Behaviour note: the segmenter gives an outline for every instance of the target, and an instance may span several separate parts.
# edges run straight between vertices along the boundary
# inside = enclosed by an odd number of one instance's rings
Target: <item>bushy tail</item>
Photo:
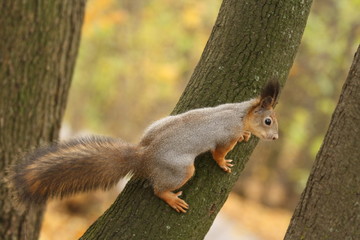
[[[12,185],[19,198],[20,202],[39,204],[44,203],[48,198],[55,197],[64,197],[75,193],[88,191],[100,188],[106,189],[116,184],[120,179],[133,171],[139,162],[139,156],[135,146],[124,142],[118,139],[97,136],[76,139],[39,148],[30,154],[26,155],[21,163],[14,168],[11,178]]]

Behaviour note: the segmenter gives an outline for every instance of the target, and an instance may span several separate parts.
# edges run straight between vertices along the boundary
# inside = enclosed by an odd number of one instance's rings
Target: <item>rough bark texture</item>
[[[13,200],[4,180],[8,174],[6,170],[19,159],[19,154],[42,143],[52,141],[58,138],[58,134],[65,106],[78,48],[81,28],[84,12],[85,1],[53,0],[39,0],[15,1],[3,1],[0,5],[0,137],[0,239],[38,239],[42,216],[42,209],[35,210],[31,209],[20,210]]]
[[[284,239],[317,239],[321,240],[330,239],[360,239],[360,138],[359,126],[360,121],[360,46],[359,46],[347,79],[343,87],[339,102],[333,114],[331,122],[322,146],[317,156],[305,189],[301,197],[300,202],[295,211],[286,235]]]
[[[312,0],[297,1],[281,0],[263,0],[259,1],[241,0],[224,0],[209,40],[191,79],[173,113],[179,113],[194,108],[216,105],[227,102],[238,102],[257,96],[261,88],[269,78],[275,77],[279,79],[283,85],[293,62],[304,29]],[[235,159],[235,165],[231,174],[224,173],[215,163],[207,152],[197,158],[195,175],[190,182],[183,187],[183,197],[190,205],[190,210],[185,214],[178,214],[159,199],[153,195],[152,189],[146,181],[136,180],[131,180],[123,192],[115,202],[88,230],[81,239],[202,239],[209,229],[215,217],[222,206],[256,144],[257,140],[253,137],[249,143],[241,143],[232,151],[229,157]]]

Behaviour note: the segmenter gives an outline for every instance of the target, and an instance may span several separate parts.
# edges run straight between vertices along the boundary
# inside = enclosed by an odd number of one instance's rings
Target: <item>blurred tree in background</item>
[[[343,87],[339,101],[332,117],[330,125],[321,148],[317,156],[305,189],[297,206],[294,213],[285,237],[286,240],[295,239],[360,239],[360,233],[359,223],[360,215],[360,205],[359,201],[360,189],[360,150],[360,137],[359,133],[360,113],[360,44],[359,46],[347,78]]]
[[[90,130],[98,133],[119,136],[130,141],[136,141],[144,128],[151,122],[167,115],[176,103],[198,60],[208,37],[221,2],[216,0],[194,2],[187,0],[174,2],[161,0],[141,1],[127,0],[123,1],[107,0],[94,0],[89,2],[85,20],[82,44],[74,84],[72,88],[69,105],[66,116],[66,121],[75,131]]]

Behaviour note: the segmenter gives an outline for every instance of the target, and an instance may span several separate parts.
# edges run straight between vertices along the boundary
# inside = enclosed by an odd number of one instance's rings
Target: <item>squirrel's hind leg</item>
[[[190,206],[183,200],[178,197],[182,194],[182,191],[175,193],[171,192],[183,186],[193,175],[195,169],[193,165],[191,165],[184,169],[179,169],[175,172],[167,173],[171,175],[167,175],[165,172],[165,176],[159,181],[164,181],[167,177],[171,176],[172,180],[168,181],[166,185],[160,185],[154,178],[154,194],[165,202],[171,207],[175,210],[180,213],[181,212],[185,213]]]

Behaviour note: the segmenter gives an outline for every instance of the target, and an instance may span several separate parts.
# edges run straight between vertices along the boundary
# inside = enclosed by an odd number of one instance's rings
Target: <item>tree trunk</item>
[[[304,30],[311,3],[311,0],[298,1],[276,0],[272,1],[266,0],[257,1],[243,0],[224,0],[214,27],[207,45],[190,81],[173,112],[175,114],[183,112],[193,108],[216,105],[227,102],[239,102],[257,96],[261,88],[267,80],[273,77],[278,78],[283,85],[291,67]],[[208,152],[198,157],[195,164],[196,168],[195,176],[182,189],[184,193],[182,197],[189,203],[191,209],[185,214],[178,214],[153,194],[152,189],[146,181],[136,180],[131,180],[115,202],[88,230],[81,239],[202,239],[209,229],[215,217],[222,206],[256,144],[257,140],[254,136],[249,143],[238,144],[229,156],[237,161],[231,174],[224,173],[215,163]]]
[[[301,197],[300,202],[295,211],[284,239],[360,239],[360,138],[359,128],[360,120],[360,47],[359,46],[347,79],[343,87],[339,102],[333,114],[331,122],[322,146],[317,156],[306,187]]]
[[[6,169],[17,162],[19,154],[42,143],[52,141],[58,138],[58,134],[65,106],[79,44],[80,34],[84,11],[85,1],[53,0],[38,0],[14,1],[2,1],[0,8],[0,131],[0,232],[1,239],[38,239],[43,210],[26,209],[20,210],[18,205],[13,202],[10,191],[6,186],[4,179],[7,175]]]

